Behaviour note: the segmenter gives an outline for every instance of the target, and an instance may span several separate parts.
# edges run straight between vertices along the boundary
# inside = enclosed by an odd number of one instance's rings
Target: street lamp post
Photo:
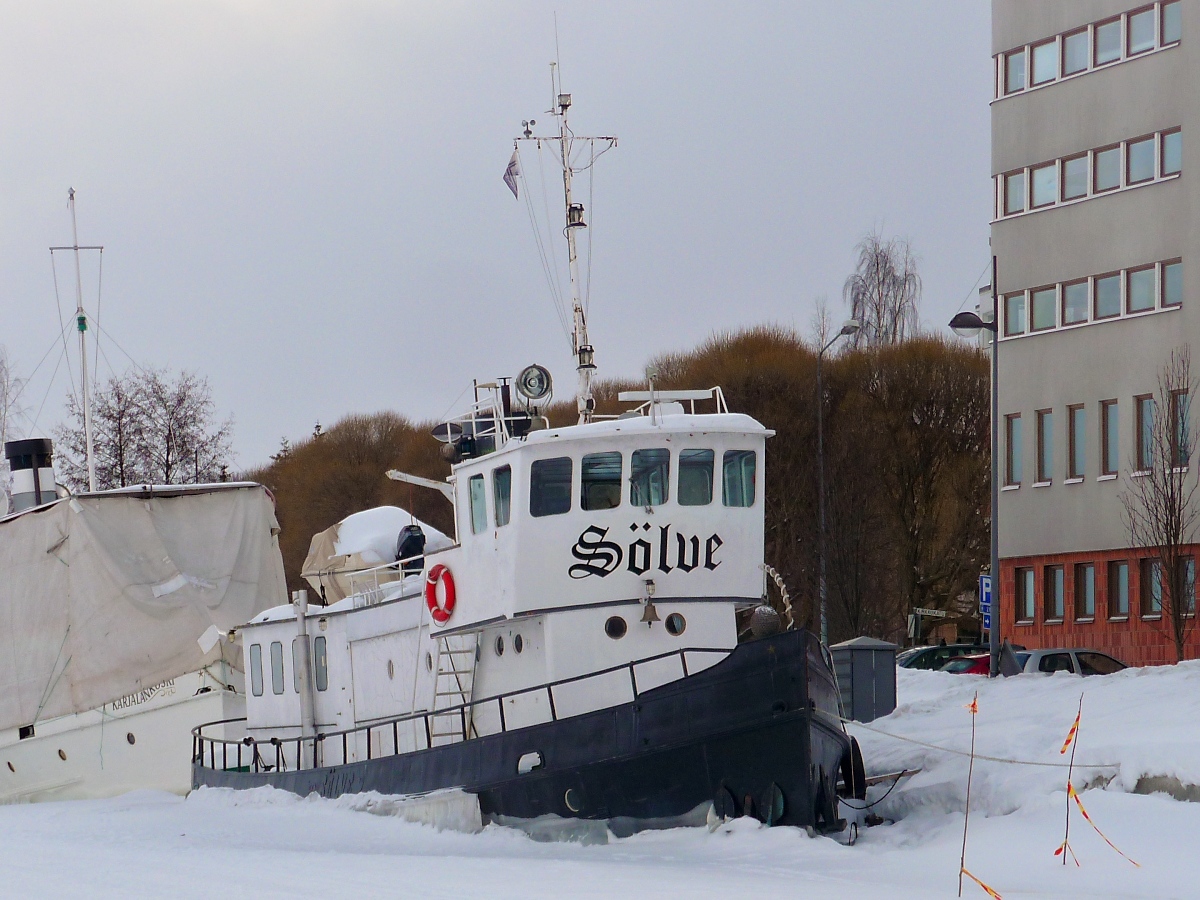
[[[822,365],[824,355],[839,338],[857,333],[861,326],[856,319],[848,319],[842,326],[838,333],[819,350],[817,358],[817,404],[818,444],[819,520],[818,552],[819,558],[819,600],[820,634],[821,644],[828,646],[828,641],[825,534],[826,530],[823,436],[823,405]]]
[[[991,624],[989,631],[990,677],[996,677],[999,673],[1000,633],[1000,604],[998,512],[1001,471],[998,405],[998,333],[999,309],[997,304],[996,261],[993,256],[992,273],[993,314],[991,322],[985,322],[974,312],[961,312],[955,315],[949,324],[952,329],[961,336],[974,337],[982,330],[991,332],[991,509],[990,535],[990,572],[992,591]]]

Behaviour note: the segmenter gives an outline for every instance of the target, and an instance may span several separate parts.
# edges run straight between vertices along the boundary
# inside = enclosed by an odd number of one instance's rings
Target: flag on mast
[[[517,179],[521,174],[520,170],[517,150],[515,148],[508,164],[503,177],[504,182],[512,192],[515,198],[518,198],[518,188]]]

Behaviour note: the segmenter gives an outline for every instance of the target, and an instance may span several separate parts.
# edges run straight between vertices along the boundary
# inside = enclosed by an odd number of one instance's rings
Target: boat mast
[[[75,193],[73,188],[69,188],[68,197],[72,221],[73,252],[74,256],[77,292],[76,322],[78,331],[81,361],[81,387],[85,437],[89,492],[96,493],[96,478],[93,451],[93,439],[88,381],[88,370],[86,344],[87,318],[82,303],[82,290],[80,262],[75,205]]]

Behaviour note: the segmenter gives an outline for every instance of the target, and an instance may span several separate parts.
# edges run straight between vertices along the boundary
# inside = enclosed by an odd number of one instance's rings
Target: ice
[[[383,506],[362,511],[351,515],[341,521],[335,546],[335,552],[340,555],[360,554],[364,562],[371,564],[392,563],[395,559],[397,536],[402,528],[413,523],[420,525],[426,536],[426,553],[453,547],[452,539],[437,529],[411,516],[409,512],[395,506]]]

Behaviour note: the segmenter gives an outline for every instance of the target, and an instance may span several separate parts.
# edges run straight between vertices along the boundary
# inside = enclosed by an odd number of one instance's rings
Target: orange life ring
[[[456,593],[454,581],[450,571],[444,564],[436,564],[427,573],[424,590],[425,600],[434,622],[439,625],[444,625],[452,616],[456,603]],[[440,582],[444,587],[444,604],[438,604],[437,589]]]

